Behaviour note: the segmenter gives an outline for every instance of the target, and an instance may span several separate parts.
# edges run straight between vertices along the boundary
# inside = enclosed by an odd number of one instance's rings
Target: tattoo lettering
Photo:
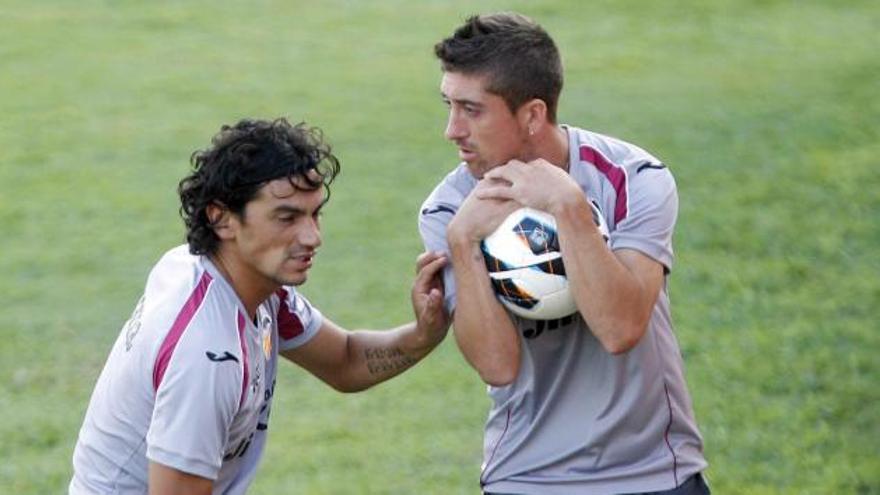
[[[377,375],[390,373],[405,370],[417,362],[417,360],[406,355],[403,351],[398,348],[365,348],[364,354],[368,371],[372,375]]]

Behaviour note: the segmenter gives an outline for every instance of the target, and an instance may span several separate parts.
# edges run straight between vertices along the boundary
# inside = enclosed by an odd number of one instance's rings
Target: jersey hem
[[[673,260],[668,258],[661,250],[655,250],[647,249],[643,243],[633,242],[626,239],[619,239],[611,242],[609,247],[613,251],[628,249],[634,250],[639,252],[663,265],[666,273],[671,273],[672,269]]]
[[[203,477],[215,481],[218,477],[220,466],[196,459],[188,458],[153,445],[148,448],[146,456],[148,460],[187,473]]]
[[[531,482],[506,480],[494,482],[489,482],[482,486],[483,491],[488,492],[513,493],[524,495],[568,495],[572,493],[586,493],[598,495],[611,495],[623,493],[636,493],[669,490],[677,486],[671,471],[662,474],[640,477],[638,481],[616,482],[612,483],[594,482],[582,482],[558,480],[541,482]],[[704,467],[692,466],[686,470],[679,466],[678,471],[679,482],[683,482],[706,468]]]

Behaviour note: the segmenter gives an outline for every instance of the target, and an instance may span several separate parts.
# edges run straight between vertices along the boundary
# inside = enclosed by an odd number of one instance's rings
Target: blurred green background
[[[283,116],[321,126],[344,162],[324,219],[324,246],[304,291],[329,317],[350,328],[386,328],[410,318],[408,295],[416,255],[422,250],[415,226],[418,206],[437,181],[455,165],[455,149],[441,138],[446,119],[432,47],[471,13],[512,9],[534,17],[556,38],[567,70],[560,120],[622,138],[651,151],[669,164],[678,181],[681,206],[676,241],[677,264],[670,281],[673,309],[715,494],[880,494],[880,403],[878,361],[880,162],[880,7],[875,1],[511,1],[139,2],[0,1],[0,335],[0,492],[37,494],[66,492],[73,446],[92,388],[112,343],[142,290],[147,272],[163,251],[183,241],[175,190],[193,150],[204,146],[220,125],[245,117]],[[482,425],[489,403],[483,386],[449,339],[414,371],[360,395],[339,395],[291,365],[280,373],[268,447],[253,493],[357,494],[477,493]]]

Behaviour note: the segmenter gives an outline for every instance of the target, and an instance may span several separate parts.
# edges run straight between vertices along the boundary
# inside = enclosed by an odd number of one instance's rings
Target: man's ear
[[[232,214],[226,206],[219,203],[211,203],[206,208],[206,215],[210,224],[218,238],[222,240],[228,240],[234,238],[234,234],[232,218]]]
[[[547,123],[547,105],[543,100],[535,98],[523,104],[520,108],[518,112],[521,123],[527,130],[529,135],[535,135],[543,130],[543,126]]]

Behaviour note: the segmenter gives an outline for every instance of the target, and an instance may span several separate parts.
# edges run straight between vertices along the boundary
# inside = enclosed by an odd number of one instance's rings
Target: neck
[[[543,127],[543,129],[533,136],[533,145],[534,155],[533,159],[541,158],[567,171],[569,167],[569,142],[567,132],[560,126],[554,124],[550,124]]]
[[[233,289],[245,308],[250,319],[254,319],[258,306],[268,298],[280,285],[270,282],[253,271],[234,261],[232,257],[225,254],[222,249],[208,257]]]

